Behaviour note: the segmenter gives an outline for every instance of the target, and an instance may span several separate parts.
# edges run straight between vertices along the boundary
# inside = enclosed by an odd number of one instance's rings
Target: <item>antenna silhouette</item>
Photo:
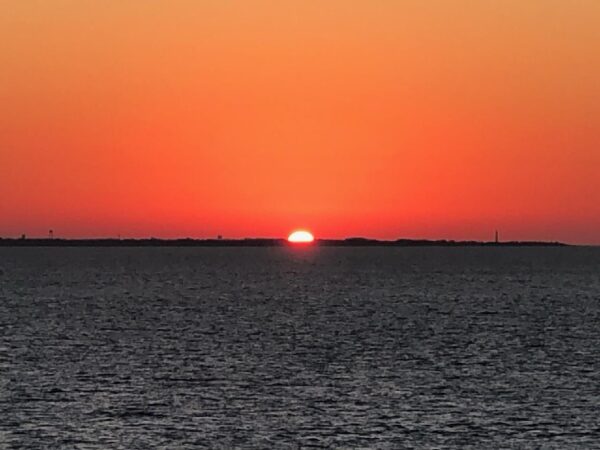
[[[495,232],[495,243],[498,244],[499,242],[499,234],[497,230]]]

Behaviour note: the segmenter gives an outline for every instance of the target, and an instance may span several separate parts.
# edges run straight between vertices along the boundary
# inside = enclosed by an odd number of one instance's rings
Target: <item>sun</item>
[[[314,236],[309,231],[303,230],[299,230],[292,232],[288,237],[288,242],[293,243],[312,243],[314,240]]]

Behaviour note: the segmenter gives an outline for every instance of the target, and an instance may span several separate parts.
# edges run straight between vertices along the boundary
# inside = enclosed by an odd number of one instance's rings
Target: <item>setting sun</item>
[[[299,230],[291,233],[288,238],[288,241],[292,243],[310,243],[314,241],[314,236],[310,232],[303,230]]]

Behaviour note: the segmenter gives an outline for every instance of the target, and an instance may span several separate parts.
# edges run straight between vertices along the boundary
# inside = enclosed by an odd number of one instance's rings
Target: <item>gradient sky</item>
[[[295,227],[308,227],[319,237],[353,236],[491,239],[496,228],[504,239],[545,239],[581,243],[600,243],[600,1],[596,0],[301,0],[297,1],[169,0],[0,0],[0,236],[45,235],[51,227],[57,236],[77,237],[90,236],[284,236]]]

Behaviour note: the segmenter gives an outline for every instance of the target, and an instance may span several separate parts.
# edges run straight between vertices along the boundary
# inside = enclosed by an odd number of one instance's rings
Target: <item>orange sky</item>
[[[503,239],[547,239],[600,244],[600,0],[413,0],[271,0],[147,0],[18,0],[0,0],[0,236],[45,235],[50,227],[60,236],[283,236],[296,227],[308,227],[319,237],[366,236],[384,238],[406,237],[491,239],[497,227]]]

